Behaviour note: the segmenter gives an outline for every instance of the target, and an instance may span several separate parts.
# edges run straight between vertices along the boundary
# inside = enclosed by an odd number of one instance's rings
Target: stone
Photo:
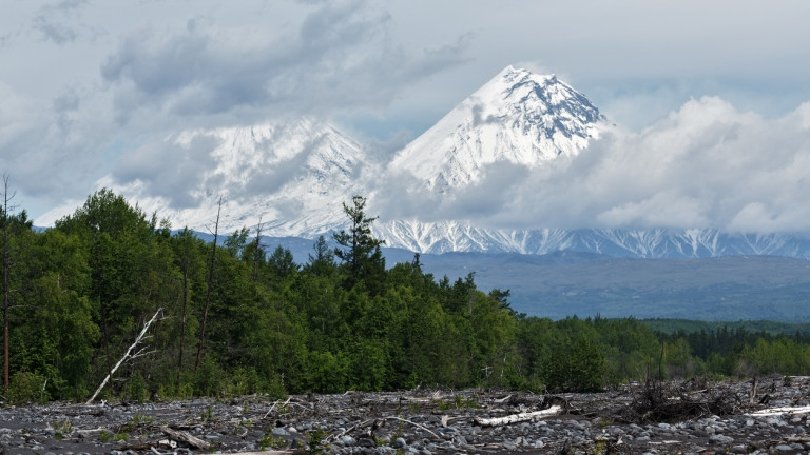
[[[356,440],[352,437],[348,435],[345,435],[340,438],[340,442],[345,446],[350,447],[354,445]]]
[[[732,437],[720,434],[717,434],[710,437],[709,440],[714,443],[725,444],[727,444],[732,442],[735,440]]]
[[[362,438],[358,439],[357,444],[358,446],[367,448],[371,448],[376,446],[376,444],[373,439],[367,438]]]

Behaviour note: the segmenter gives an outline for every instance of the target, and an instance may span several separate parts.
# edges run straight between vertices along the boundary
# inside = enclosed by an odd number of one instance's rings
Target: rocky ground
[[[657,385],[633,384],[606,393],[549,395],[471,390],[458,392],[438,391],[416,391],[397,393],[348,393],[341,395],[293,396],[286,400],[272,400],[255,395],[226,401],[205,399],[137,404],[117,403],[88,406],[60,403],[0,408],[0,446],[5,454],[92,453],[115,454],[182,454],[215,452],[417,454],[462,453],[592,454],[681,453],[770,453],[787,454],[810,453],[810,407],[810,381],[808,377],[772,377],[759,380],[752,400],[752,382],[686,383]],[[511,423],[491,424],[484,419],[548,410],[548,414],[560,409],[556,415]]]

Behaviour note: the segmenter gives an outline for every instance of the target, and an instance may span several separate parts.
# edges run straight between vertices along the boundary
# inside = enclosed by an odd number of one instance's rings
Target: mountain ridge
[[[453,196],[479,180],[483,169],[495,163],[508,162],[531,170],[555,160],[570,159],[587,152],[587,145],[598,136],[606,120],[595,105],[555,75],[538,75],[510,65],[464,100],[418,138],[414,139],[388,162],[379,176],[369,165],[366,147],[330,123],[301,119],[253,125],[184,132],[166,142],[173,147],[186,148],[197,138],[210,138],[215,144],[211,154],[213,164],[197,187],[188,190],[200,203],[198,207],[158,210],[177,225],[199,230],[211,224],[217,209],[213,198],[204,195],[224,194],[222,232],[262,223],[264,232],[269,236],[311,238],[347,227],[341,204],[355,194],[369,194],[369,208],[374,211],[374,199],[389,190],[384,180],[397,173],[410,174],[419,187],[407,189],[428,194],[434,201]],[[539,226],[535,229],[487,229],[469,220],[424,221],[417,218],[387,218],[373,225],[374,233],[391,247],[422,253],[465,252],[543,254],[559,251],[588,252],[623,257],[661,258],[772,254],[810,259],[810,240],[804,236],[784,234],[732,234],[710,229],[552,229]],[[152,200],[153,204],[140,204],[149,211],[167,206],[166,200]],[[408,194],[394,194],[393,202]]]

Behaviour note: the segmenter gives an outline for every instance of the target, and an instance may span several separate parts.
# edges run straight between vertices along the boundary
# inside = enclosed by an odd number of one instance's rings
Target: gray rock
[[[399,437],[392,443],[392,447],[395,449],[404,449],[407,445],[407,443],[405,439],[401,437]]]
[[[345,435],[340,438],[340,442],[345,446],[350,447],[354,445],[356,440],[352,437],[348,435]]]
[[[358,439],[357,444],[358,446],[367,448],[371,448],[376,446],[376,444],[372,439],[368,438],[362,438]]]
[[[727,444],[732,442],[735,440],[732,437],[720,434],[710,436],[709,440],[714,443],[725,444]]]

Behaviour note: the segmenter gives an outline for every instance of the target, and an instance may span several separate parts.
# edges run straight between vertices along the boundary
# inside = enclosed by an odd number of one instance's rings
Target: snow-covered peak
[[[598,137],[598,122],[603,119],[598,110],[589,100],[553,75],[541,75],[509,65],[496,76],[463,101],[429,130],[406,146],[390,163],[389,170],[393,172],[406,171],[425,181],[429,188],[442,192],[465,185],[479,178],[484,166],[500,161],[508,161],[533,167],[562,155],[575,156],[594,138]]]
[[[328,231],[343,221],[341,203],[362,190],[358,178],[365,160],[365,151],[361,145],[329,123],[303,118],[291,120],[280,120],[251,125],[233,126],[183,132],[168,138],[162,148],[171,153],[186,156],[179,162],[196,173],[192,176],[182,175],[184,185],[175,189],[184,194],[156,197],[149,196],[142,181],[119,182],[118,189],[139,202],[140,206],[150,210],[159,210],[160,217],[166,217],[176,226],[187,226],[200,230],[213,223],[218,196],[223,198],[221,226],[224,231],[254,225],[261,219],[270,235],[301,235]],[[173,203],[179,200],[191,202],[185,205]]]

